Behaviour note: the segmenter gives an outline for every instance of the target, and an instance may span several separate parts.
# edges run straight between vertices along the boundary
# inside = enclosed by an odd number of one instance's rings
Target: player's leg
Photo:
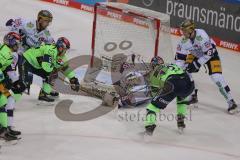
[[[164,86],[162,93],[158,95],[153,98],[150,104],[147,105],[147,111],[146,118],[144,123],[146,131],[147,134],[151,135],[153,132],[156,126],[157,116],[157,114],[159,114],[161,110],[165,109],[170,102],[176,97],[176,95],[174,91],[174,84],[170,84],[170,83]]]
[[[198,90],[195,83],[194,82],[193,77],[191,73],[188,73],[188,74],[192,81],[195,87],[195,91],[194,89],[190,96],[188,96],[187,100],[190,102],[187,104],[194,104],[198,102],[198,94],[197,96]],[[191,54],[188,54],[186,58],[186,60],[185,64],[189,64],[194,63],[192,62],[198,60],[198,58]]]
[[[20,133],[22,132],[13,130],[14,116],[15,101],[16,103],[15,97],[11,96],[8,98],[8,102],[6,106],[7,116],[8,114],[8,131],[13,135],[17,135],[15,136],[22,134]],[[19,60],[19,55],[16,53],[13,54],[13,60],[14,58],[12,65],[7,68],[6,73],[9,79],[10,79],[9,83],[11,83],[11,87],[13,86],[14,82],[18,84],[19,76],[16,71],[16,68]],[[13,89],[11,88],[10,88],[8,89]]]
[[[13,130],[14,118],[14,112],[15,104],[15,100],[13,96],[10,96],[8,99],[8,101],[6,107],[7,114],[8,118],[8,130],[10,134],[17,136],[17,135],[21,135],[21,132],[19,131]]]
[[[32,71],[32,73],[37,75],[41,77],[43,80],[43,86],[39,94],[38,100],[48,102],[54,102],[55,100],[49,96],[52,91],[52,87],[49,79],[49,74],[47,74],[44,70],[40,69],[37,69],[33,68]]]
[[[186,126],[184,122],[185,116],[186,116],[186,112],[187,104],[185,103],[186,99],[185,98],[177,97],[177,124],[178,128],[185,128]]]
[[[24,77],[25,81],[27,80],[26,87],[27,91],[26,92],[29,96],[30,92],[30,87],[33,82],[33,74],[28,70],[31,70],[25,67],[29,66],[29,63],[27,62],[26,61],[23,56],[24,55],[18,54],[18,69],[19,75],[24,75],[25,79]],[[20,76],[20,79],[24,78]],[[25,72],[28,71],[30,72]]]
[[[8,119],[7,112],[5,107],[7,103],[7,97],[3,94],[1,92],[0,97],[0,140],[1,138],[7,141],[15,140],[18,138],[16,137],[15,136],[10,134],[7,129],[8,123]]]
[[[23,56],[22,58],[21,64],[22,65],[18,64],[19,70],[19,77],[20,81],[22,81],[25,85],[26,87],[29,86],[29,81],[28,77],[29,79],[28,75],[30,71],[31,73],[33,68],[31,65]]]
[[[220,92],[224,97],[228,104],[228,111],[230,114],[234,114],[237,110],[237,105],[233,98],[231,94],[230,89],[225,80],[222,74],[218,73],[216,73],[211,75],[211,78],[215,83],[218,87]]]
[[[55,71],[51,73],[49,77],[49,82],[53,87],[54,85],[54,80],[58,78],[58,73],[59,72]],[[59,97],[59,93],[56,91],[52,90],[48,96],[51,96],[51,99],[55,99]],[[43,97],[43,91],[44,93],[43,89],[44,85],[44,81],[43,80],[43,85],[40,91],[39,96],[39,98],[40,100],[42,95]]]
[[[221,62],[218,56],[210,60],[207,64],[209,70],[209,74],[212,80],[217,86],[218,87],[220,92],[223,96],[227,102],[228,104],[228,111],[230,114],[234,114],[237,110],[237,106],[231,94],[230,89],[222,74]]]
[[[187,97],[193,92],[195,87],[194,83],[188,74],[181,74],[183,75],[179,75],[179,77],[172,79],[169,80],[174,84],[174,91],[177,96],[177,124],[178,128],[182,131],[186,126],[184,122],[184,121],[186,114],[186,109],[188,104],[189,106],[189,102]]]
[[[5,107],[7,103],[7,99],[6,96],[4,96],[1,92],[0,95],[0,138],[3,137],[6,132],[8,123],[8,121],[6,109]]]
[[[49,97],[50,94],[52,89],[49,83],[48,83],[44,80],[43,84],[43,88],[41,90],[39,95],[38,100],[43,101],[50,102],[54,102],[55,100],[54,99]]]

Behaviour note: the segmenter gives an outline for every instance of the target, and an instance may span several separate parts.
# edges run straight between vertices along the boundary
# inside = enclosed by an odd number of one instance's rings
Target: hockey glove
[[[12,88],[11,88],[14,93],[16,94],[20,94],[24,92],[26,88],[26,85],[20,80],[18,80],[12,84]]]
[[[70,79],[71,87],[71,89],[77,92],[80,90],[80,84],[77,78],[75,77],[74,77]]]
[[[194,61],[188,65],[186,69],[188,73],[191,73],[198,72],[201,66],[201,65],[198,61]]]

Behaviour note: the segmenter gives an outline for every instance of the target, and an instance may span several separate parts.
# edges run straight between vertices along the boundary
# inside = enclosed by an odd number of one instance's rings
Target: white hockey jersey
[[[54,43],[54,40],[51,35],[49,31],[46,29],[39,32],[37,29],[36,22],[35,20],[27,20],[20,18],[13,20],[9,20],[6,24],[6,25],[10,30],[10,31],[19,33],[22,37],[23,39],[23,43],[22,45],[24,49],[25,50],[31,47],[35,47],[34,48],[38,47],[42,44],[50,44]]]
[[[212,46],[216,46],[215,42],[213,41],[203,29],[195,29],[196,33],[195,39],[193,40],[183,37],[180,41],[177,46],[176,53],[176,64],[181,67],[184,68],[186,67],[185,61],[188,54],[191,54],[198,58],[198,62],[202,65],[206,63],[213,55],[216,49]]]

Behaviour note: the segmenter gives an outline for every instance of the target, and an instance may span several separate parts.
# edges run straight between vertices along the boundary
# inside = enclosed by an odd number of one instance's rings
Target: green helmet
[[[42,19],[47,20],[51,22],[53,18],[52,13],[50,11],[46,10],[43,10],[39,11],[37,19],[40,20],[38,19]]]

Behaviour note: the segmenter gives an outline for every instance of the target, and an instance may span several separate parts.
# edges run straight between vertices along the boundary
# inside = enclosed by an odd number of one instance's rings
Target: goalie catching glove
[[[71,89],[74,91],[78,92],[80,89],[80,84],[77,78],[75,77],[74,77],[70,79]]]

